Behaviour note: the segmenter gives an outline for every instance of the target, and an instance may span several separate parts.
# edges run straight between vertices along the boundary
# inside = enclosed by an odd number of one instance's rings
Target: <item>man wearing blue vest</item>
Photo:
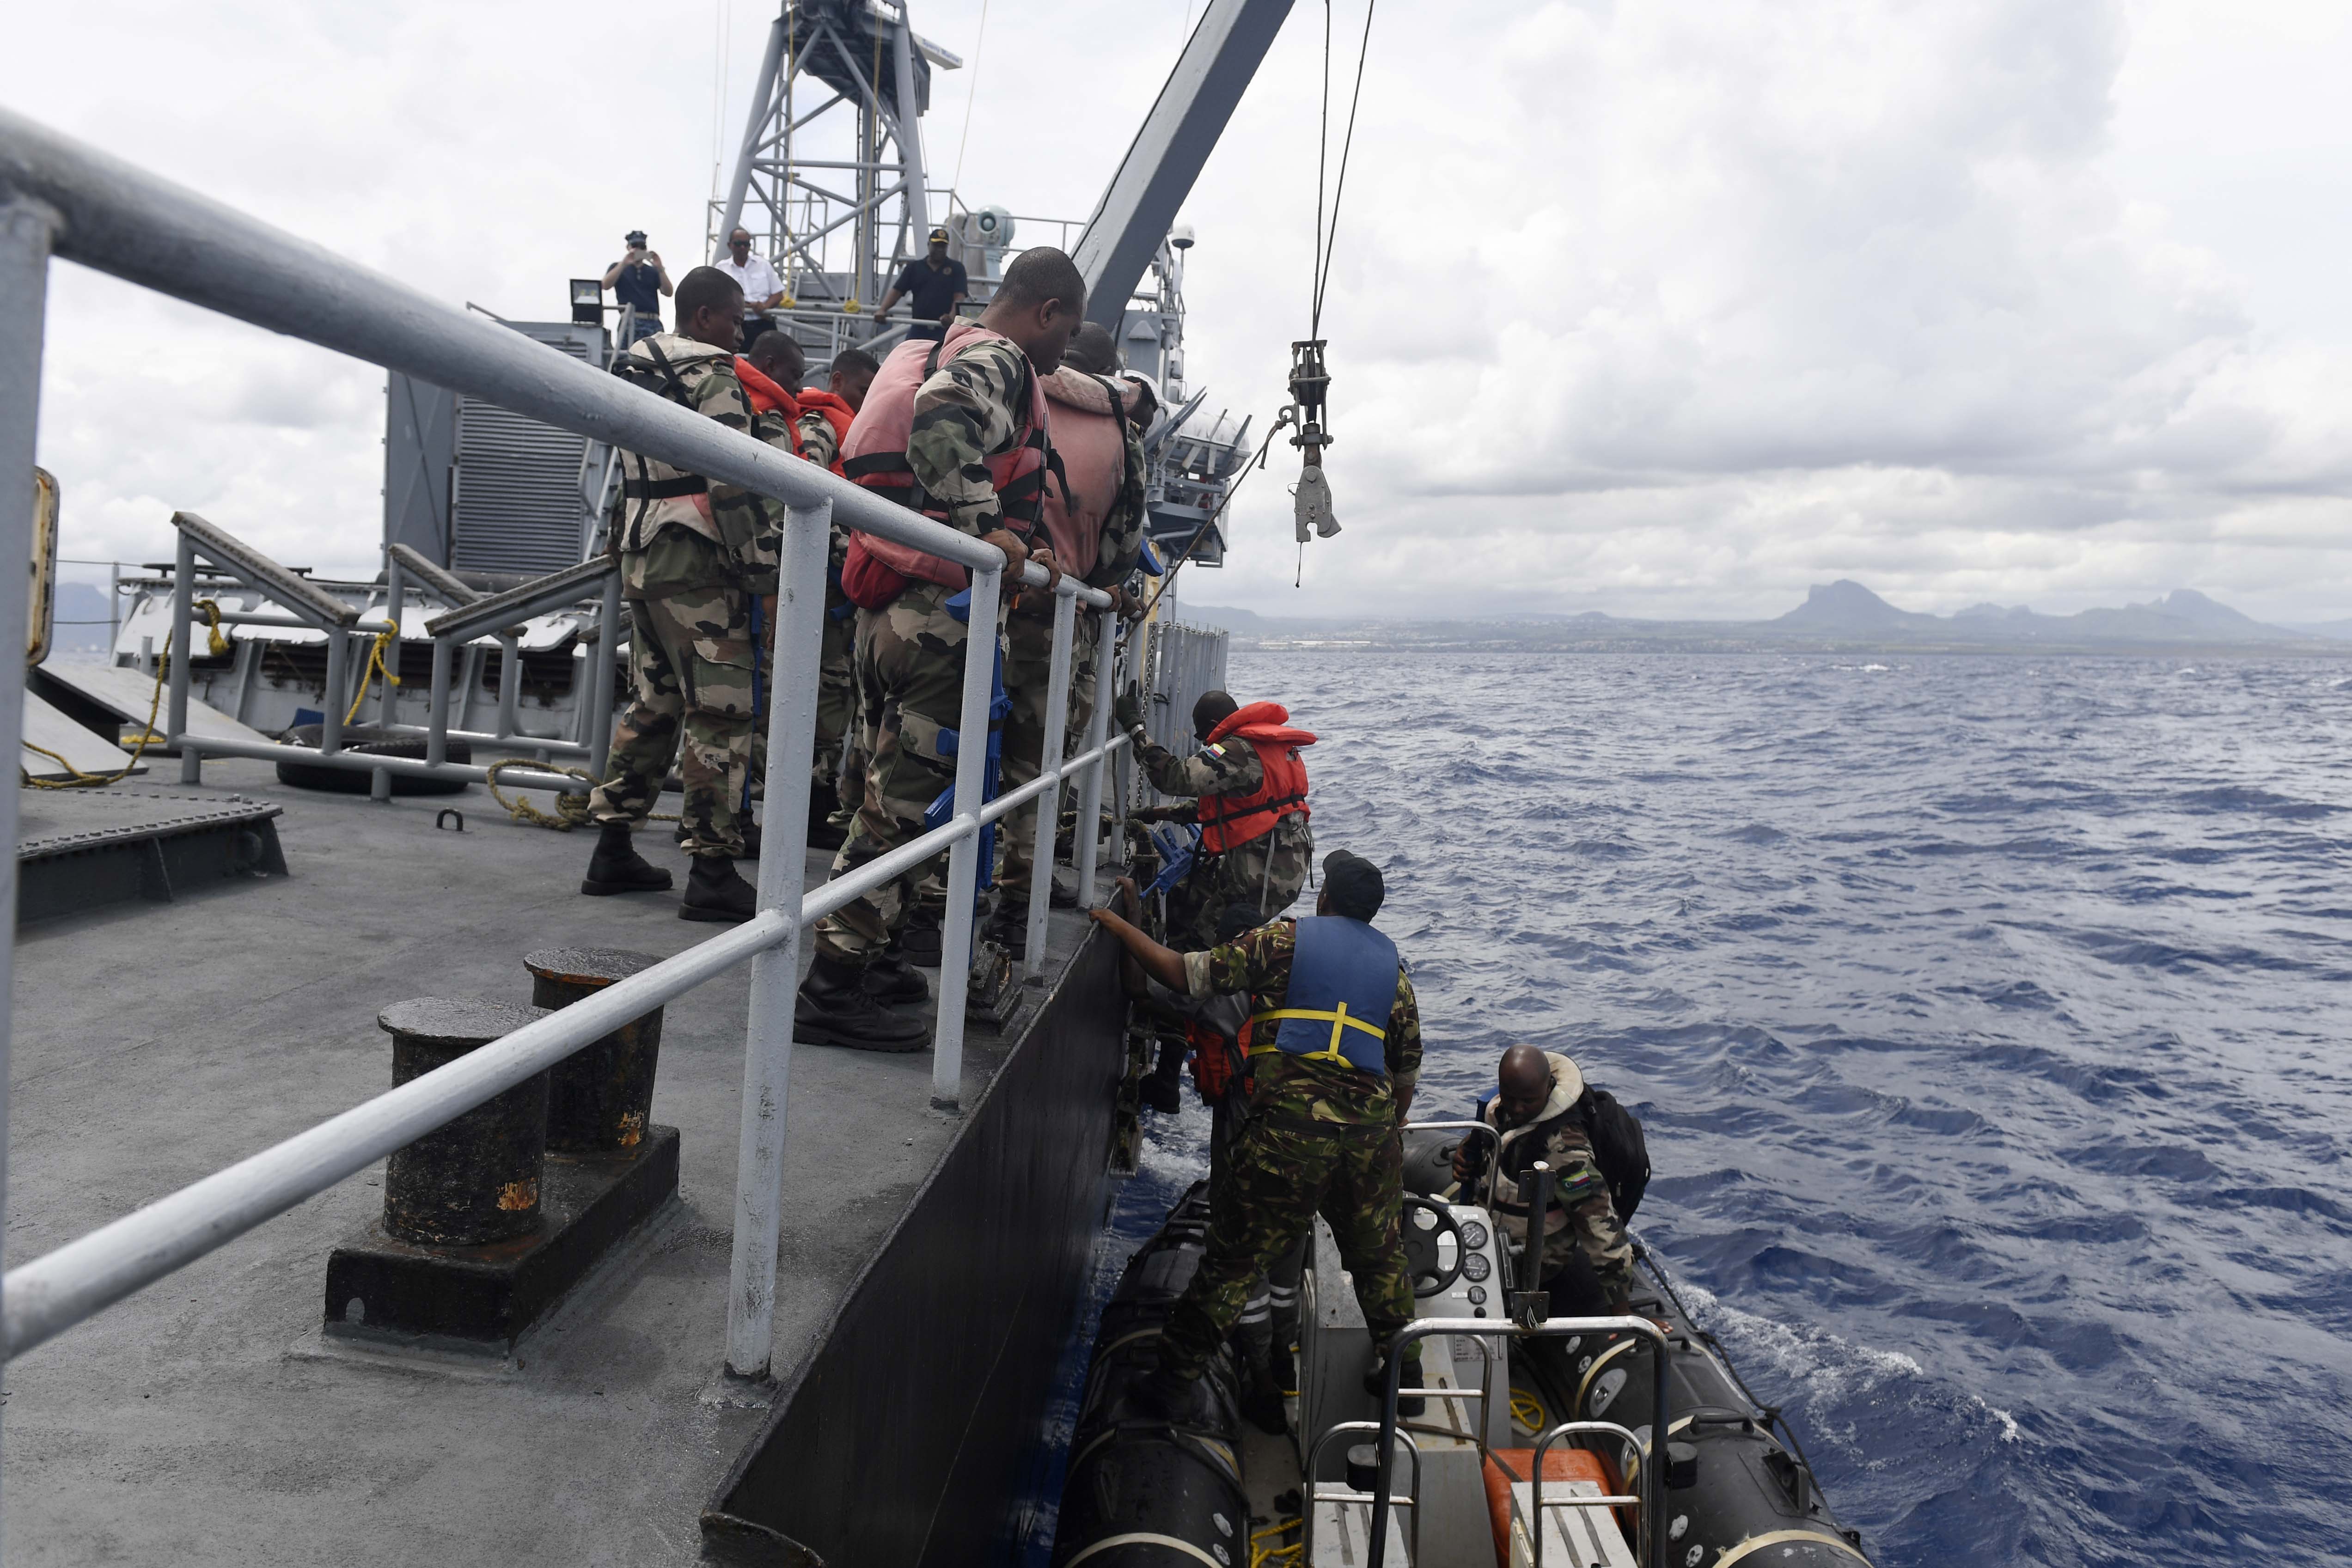
[[[1325,883],[1312,917],[1272,922],[1206,951],[1177,954],[1107,908],[1092,911],[1153,978],[1192,997],[1244,992],[1250,999],[1248,1116],[1212,1195],[1212,1218],[1204,1260],[1168,1319],[1159,1369],[1137,1389],[1138,1402],[1162,1416],[1178,1416],[1195,1406],[1200,1376],[1243,1311],[1255,1281],[1299,1240],[1318,1212],[1330,1226],[1376,1348],[1366,1388],[1381,1389],[1389,1340],[1412,1317],[1413,1299],[1402,1244],[1402,1155],[1400,1136],[1421,1062],[1420,1024],[1413,988],[1393,943],[1370,924],[1385,897],[1381,873],[1368,861],[1339,850],[1324,861]],[[1417,1345],[1399,1386],[1419,1388]],[[1410,1396],[1400,1399],[1400,1412],[1417,1416],[1424,1402]]]

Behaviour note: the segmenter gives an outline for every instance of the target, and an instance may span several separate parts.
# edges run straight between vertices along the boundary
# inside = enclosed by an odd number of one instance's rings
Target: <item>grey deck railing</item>
[[[9,1271],[0,1285],[0,1353],[12,1358],[366,1166],[641,1014],[744,962],[751,965],[725,1364],[738,1375],[765,1375],[771,1353],[798,945],[804,926],[945,849],[950,859],[931,1102],[958,1110],[979,829],[1068,780],[1080,784],[1079,886],[1091,893],[1104,761],[1124,740],[1105,736],[1118,625],[1106,595],[1065,579],[1055,591],[1053,702],[1040,779],[983,806],[984,746],[960,747],[949,823],[812,894],[802,889],[830,528],[835,523],[923,549],[971,569],[974,637],[997,623],[1005,558],[992,547],[919,517],[807,463],[618,382],[562,354],[16,115],[0,110],[0,476],[32,469],[47,262],[58,256],[257,326],[315,343],[775,499],[785,506],[758,915],[744,924]],[[1075,616],[1081,602],[1100,618],[1096,702],[1087,749],[1065,760],[1060,738]],[[1057,810],[1040,810],[1029,915],[1028,967],[1042,967]],[[30,559],[31,486],[0,483],[0,560]],[[992,660],[967,658],[960,723],[967,737],[986,734]],[[5,1196],[6,1013],[14,937],[0,935],[0,1196]],[[0,647],[24,646],[27,608],[23,587],[0,592]],[[0,734],[21,727],[23,670],[0,659]],[[13,779],[0,788],[0,844],[16,841],[19,793]],[[15,907],[16,859],[0,854],[0,910]],[[185,675],[189,619],[175,619],[173,670]],[[175,680],[171,730],[184,746],[184,684]],[[470,629],[488,601],[441,617],[451,632]],[[196,536],[183,527],[183,583]]]

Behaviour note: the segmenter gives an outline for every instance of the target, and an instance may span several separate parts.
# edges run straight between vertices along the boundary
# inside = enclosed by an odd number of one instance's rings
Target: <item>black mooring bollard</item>
[[[643,1145],[649,1121],[662,1028],[662,1009],[658,1007],[580,1050],[551,1071],[547,1147],[552,1152],[573,1154],[633,1154]],[[564,1008],[656,964],[654,956],[624,950],[558,947],[534,951],[523,960],[534,977],[532,1003],[550,1009]]]
[[[548,1120],[548,1074],[541,1071],[391,1155],[385,1179],[385,1230],[403,1240],[444,1245],[474,1245],[532,1235],[541,1225],[541,1190]],[[480,998],[417,998],[394,1004],[381,1012],[378,1023],[394,1038],[394,1082],[395,1088],[544,1016],[546,1009]]]

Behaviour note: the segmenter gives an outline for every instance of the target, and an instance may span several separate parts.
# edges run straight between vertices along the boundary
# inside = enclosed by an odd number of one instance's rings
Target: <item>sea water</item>
[[[1391,891],[1380,921],[1412,963],[1427,1045],[1417,1117],[1466,1113],[1509,1042],[1567,1051],[1643,1118],[1655,1173],[1635,1225],[1763,1400],[1786,1406],[1833,1505],[1882,1565],[2340,1563],[2352,1552],[2352,660],[2190,661],[1933,656],[1679,656],[1366,649],[1234,652],[1228,682],[1239,697],[1279,699],[1322,740],[1309,753],[1317,841],[1381,862]],[[1142,1173],[1121,1190],[1096,1296],[1202,1166],[1207,1116],[1193,1104],[1168,1123],[1149,1115]],[[1051,1539],[1050,1482],[1033,1533]]]

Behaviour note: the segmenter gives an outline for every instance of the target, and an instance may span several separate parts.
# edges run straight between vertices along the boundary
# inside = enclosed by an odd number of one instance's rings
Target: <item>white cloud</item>
[[[2278,617],[2352,612],[2344,538],[2352,320],[2334,276],[2352,135],[2333,87],[2352,57],[2352,24],[2317,5],[2273,5],[2252,21],[2202,0],[2051,5],[2026,0],[1720,0],[1655,5],[1540,4],[1513,15],[1392,0],[1379,12],[1325,319],[1336,379],[1332,474],[1347,533],[1309,548],[1307,591],[1292,593],[1286,447],[1236,504],[1231,566],[1186,583],[1186,597],[1307,612],[1600,607],[1636,613],[1773,613],[1829,576],[1855,575],[1919,609],[1992,600],[2063,609],[2190,584]],[[361,10],[259,4],[52,9],[21,26],[27,58],[105,58],[106,69],[12,78],[8,104],[457,302],[552,316],[565,277],[599,268],[621,228],[644,224],[675,263],[698,248],[714,153],[714,42],[725,34],[730,138],[769,13],[747,0],[664,16],[610,2],[554,9],[446,5]],[[42,453],[68,483],[70,550],[155,559],[170,508],[188,506],[303,565],[363,566],[379,528],[381,372],[60,267],[52,295]],[[1081,217],[1173,57],[1193,3],[997,5],[977,50],[978,0],[918,1],[917,26],[974,60],[939,78],[926,132],[934,165],[950,169],[977,77],[962,186],[969,202]],[[1193,381],[1265,429],[1307,312],[1321,11],[1297,8],[1191,202]],[[1340,0],[1334,18],[1342,101],[1360,5]],[[2329,172],[2311,186],[2245,178],[2276,161]]]

